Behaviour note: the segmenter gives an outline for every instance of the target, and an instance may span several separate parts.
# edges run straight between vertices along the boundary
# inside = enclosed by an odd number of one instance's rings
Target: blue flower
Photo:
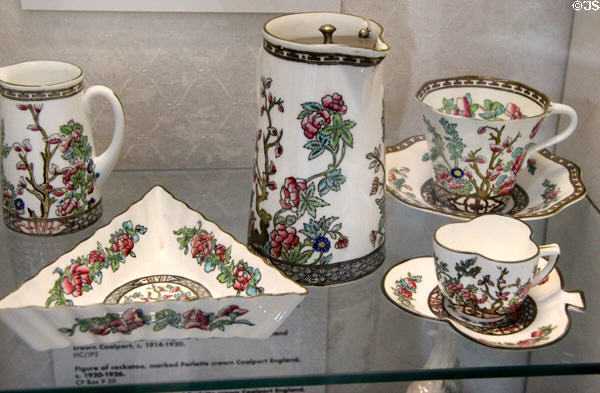
[[[329,251],[330,247],[330,242],[326,237],[320,236],[314,241],[313,245],[313,249],[317,251],[318,252],[324,253]]]
[[[456,168],[451,169],[450,173],[453,178],[459,179],[463,177],[464,175],[464,171],[461,169],[456,167]]]
[[[25,205],[23,200],[20,198],[18,198],[14,200],[14,207],[18,210],[20,211],[24,209]]]
[[[95,169],[95,165],[92,159],[88,163],[87,168],[86,168],[88,173],[93,173]]]

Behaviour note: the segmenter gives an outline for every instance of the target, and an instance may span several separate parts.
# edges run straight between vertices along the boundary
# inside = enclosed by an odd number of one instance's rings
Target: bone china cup
[[[515,183],[516,175],[532,153],[562,141],[572,134],[577,124],[577,114],[570,106],[551,102],[545,94],[518,82],[486,77],[464,76],[428,81],[416,92],[416,98],[420,103],[420,119],[429,147],[429,152],[423,159],[431,162],[433,180],[437,199],[453,209],[481,214],[498,211],[506,205]],[[545,117],[553,114],[566,114],[569,118],[568,126],[555,136],[547,137],[537,134]]]
[[[439,227],[434,234],[433,246],[436,272],[439,287],[444,297],[444,307],[448,313],[456,319],[473,325],[483,325],[499,322],[509,314],[518,309],[530,289],[544,279],[553,269],[560,254],[559,245],[553,244],[539,246],[531,240],[532,233],[530,227],[520,220],[500,215],[483,215],[465,223],[453,223]],[[548,257],[548,261],[538,273],[538,262],[541,257]]]

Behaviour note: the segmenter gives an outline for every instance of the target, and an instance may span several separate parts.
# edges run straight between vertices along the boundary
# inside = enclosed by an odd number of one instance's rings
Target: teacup
[[[531,238],[532,232],[529,226],[520,220],[500,215],[482,215],[468,222],[447,224],[438,228],[434,234],[433,245],[436,273],[439,287],[444,298],[444,307],[449,314],[456,319],[474,325],[500,324],[504,319],[517,310],[526,297],[530,289],[542,281],[553,269],[560,254],[559,246],[555,244],[538,246]],[[538,264],[541,257],[548,257],[548,261],[538,272]]]
[[[518,82],[486,77],[470,76],[432,80],[423,84],[416,94],[416,98],[421,104],[421,119],[430,151],[422,159],[431,161],[432,173],[437,199],[455,210],[482,214],[498,211],[505,206],[516,183],[516,176],[523,164],[527,162],[532,153],[562,141],[572,134],[577,124],[577,113],[569,106],[552,102],[545,94]],[[570,120],[568,125],[563,131],[549,138],[536,137],[544,117],[552,114],[566,114]]]

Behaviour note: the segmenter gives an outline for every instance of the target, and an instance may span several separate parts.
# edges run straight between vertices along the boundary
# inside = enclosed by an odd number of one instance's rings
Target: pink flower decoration
[[[296,211],[297,207],[300,202],[300,192],[306,190],[307,188],[306,180],[299,178],[289,177],[285,179],[284,185],[281,187],[280,198],[280,205],[285,209]]]
[[[301,121],[301,125],[304,131],[304,135],[309,139],[313,139],[315,137],[316,133],[320,131],[324,126],[329,125],[331,121],[329,112],[325,110],[318,110],[320,111],[315,111],[304,117]]]
[[[509,103],[506,107],[506,112],[508,116],[512,119],[521,119],[523,116],[520,109],[517,105],[513,103]]]
[[[332,95],[327,95],[322,98],[322,105],[326,108],[332,110],[341,114],[345,114],[347,110],[346,106],[341,95],[335,93]]]
[[[533,128],[529,136],[530,139],[533,139],[539,130],[541,126],[543,119],[543,118],[539,120]]]

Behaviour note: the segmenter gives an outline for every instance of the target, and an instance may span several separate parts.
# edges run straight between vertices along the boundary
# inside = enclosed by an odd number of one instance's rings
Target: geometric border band
[[[265,39],[263,41],[263,48],[270,54],[276,57],[286,60],[311,64],[328,65],[346,65],[362,67],[370,67],[378,65],[384,58],[384,56],[375,58],[360,56],[355,56],[344,54],[311,52],[295,50],[272,44]]]
[[[54,236],[72,233],[88,227],[96,222],[102,216],[102,202],[100,199],[96,204],[89,209],[81,213],[67,217],[36,219],[19,217],[15,215],[11,215],[5,208],[3,211],[3,221],[8,228],[19,233],[36,236]]]
[[[479,76],[461,76],[461,77],[438,79],[427,82],[416,92],[416,97],[421,103],[425,96],[430,92],[442,89],[456,87],[481,87],[510,92],[517,94],[535,101],[539,106],[547,110],[550,104],[549,98],[544,94],[530,87],[519,82]]]
[[[288,262],[264,255],[258,250],[250,246],[248,246],[253,252],[265,258],[283,272],[286,276],[300,284],[320,286],[331,285],[355,280],[365,276],[376,270],[383,262],[385,258],[385,246],[383,243],[380,247],[365,256],[351,260],[323,265],[301,265]]]
[[[9,89],[0,86],[0,95],[6,98],[19,101],[40,101],[70,97],[78,93],[83,90],[83,83],[81,82],[73,86],[67,88],[55,90],[41,91],[24,91]]]

